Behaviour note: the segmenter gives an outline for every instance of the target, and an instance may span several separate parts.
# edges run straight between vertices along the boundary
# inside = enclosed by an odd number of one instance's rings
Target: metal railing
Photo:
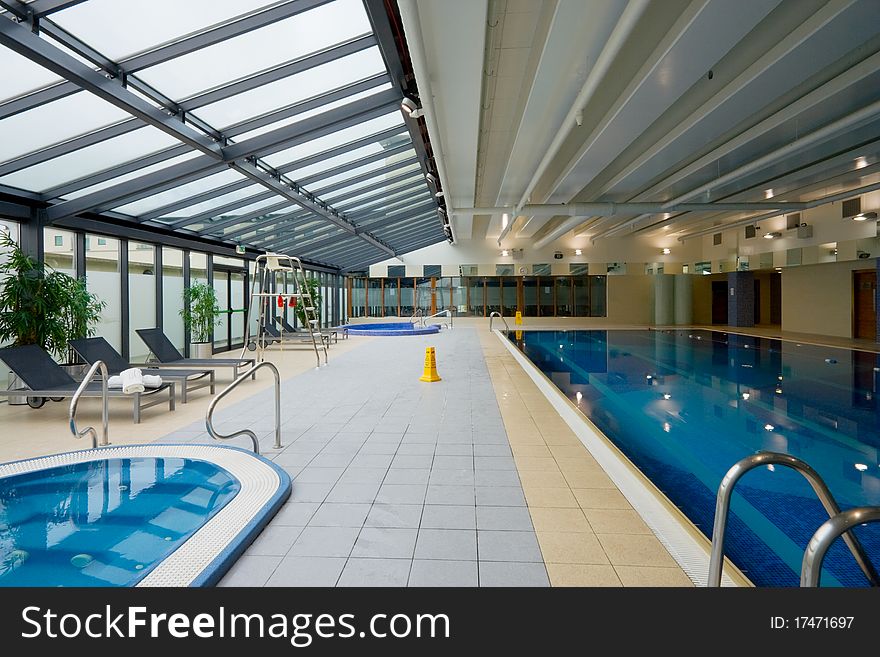
[[[496,317],[500,318],[504,325],[507,332],[510,332],[509,326],[503,316],[498,311],[492,311],[489,316],[489,326],[490,332],[493,328],[493,318]]]
[[[880,507],[855,507],[832,517],[820,526],[807,545],[802,564],[800,586],[805,587],[818,587],[820,579],[823,561],[828,550],[835,540],[843,534],[847,536],[851,535],[850,530],[859,525],[867,523],[880,521]],[[872,585],[878,585],[872,581]]]
[[[75,418],[80,398],[91,382],[99,368],[102,382],[102,435],[100,445],[105,446],[109,444],[108,432],[109,428],[108,383],[109,375],[105,363],[101,360],[97,360],[90,368],[71,399],[69,410],[69,427],[74,437],[78,439],[90,433],[93,449],[98,446],[98,438],[96,430],[91,426],[78,430]]]
[[[420,325],[424,328],[427,324],[427,320],[445,315],[450,320],[446,324],[449,329],[453,328],[453,314],[451,310],[446,309],[425,317],[420,318]]]
[[[241,374],[226,388],[222,391],[211,401],[206,414],[206,427],[210,436],[217,440],[226,440],[245,435],[250,436],[255,454],[260,454],[259,442],[256,434],[251,429],[242,429],[226,435],[217,432],[213,424],[213,413],[218,403],[247,378],[263,367],[267,367],[272,370],[275,380],[275,439],[274,448],[279,450],[282,446],[281,437],[280,384],[280,376],[277,367],[269,361],[263,361]]]
[[[767,465],[779,465],[790,468],[800,473],[809,483],[831,519],[840,514],[840,508],[822,479],[814,469],[805,462],[791,455],[772,452],[758,452],[739,461],[731,467],[722,480],[717,493],[715,516],[712,538],[708,583],[708,587],[719,587],[721,583],[724,553],[724,545],[726,526],[733,489],[740,478],[751,469]],[[880,579],[866,555],[863,547],[854,534],[846,528],[840,531],[845,532],[844,539],[859,566],[873,586],[880,585]]]
[[[423,320],[423,316],[424,314],[421,307],[415,309],[413,314],[409,320],[411,324],[421,323]]]

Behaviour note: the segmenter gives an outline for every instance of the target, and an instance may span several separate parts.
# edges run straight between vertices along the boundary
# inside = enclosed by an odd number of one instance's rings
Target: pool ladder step
[[[727,521],[731,499],[735,486],[744,474],[760,466],[780,466],[790,468],[801,474],[808,482],[829,516],[828,520],[819,527],[808,543],[802,563],[799,586],[806,587],[819,587],[822,564],[827,551],[836,538],[842,536],[846,544],[866,578],[872,587],[880,586],[880,577],[867,555],[861,543],[851,529],[858,525],[880,521],[880,507],[860,507],[841,512],[840,508],[824,481],[814,469],[804,461],[788,454],[765,451],[761,451],[737,461],[727,472],[718,488],[709,567],[708,587],[720,587],[724,557],[724,545]]]

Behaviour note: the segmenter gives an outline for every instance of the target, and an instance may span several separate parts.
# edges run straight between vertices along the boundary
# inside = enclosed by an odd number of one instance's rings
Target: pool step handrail
[[[96,360],[90,368],[71,399],[69,407],[69,428],[74,437],[78,439],[90,434],[93,449],[99,445],[97,433],[93,426],[89,426],[79,431],[76,422],[76,414],[79,401],[82,395],[92,381],[96,373],[100,370],[102,385],[102,432],[100,446],[109,446],[109,403],[108,384],[109,376],[106,364],[101,360]]]
[[[852,508],[837,514],[821,525],[808,543],[802,564],[800,587],[819,587],[823,561],[828,550],[835,540],[842,535],[851,535],[850,530],[856,526],[872,522],[880,522],[880,507],[876,506]]]
[[[496,317],[500,318],[503,323],[504,323],[506,331],[509,333],[510,331],[509,327],[506,321],[501,313],[497,311],[492,311],[489,316],[489,330],[491,331],[493,328],[493,318]]]
[[[725,534],[731,499],[735,486],[743,475],[755,468],[770,465],[778,465],[792,469],[801,474],[808,482],[831,519],[841,513],[839,506],[822,478],[811,466],[802,460],[787,454],[765,451],[761,451],[742,459],[732,466],[725,475],[718,487],[707,587],[720,587],[723,567]],[[880,585],[880,578],[867,556],[862,545],[853,533],[844,528],[844,540],[859,566],[873,587]]]
[[[412,315],[408,321],[412,324],[422,324],[423,318],[424,313],[421,307],[417,307]]]
[[[257,362],[251,369],[242,373],[228,386],[215,397],[211,401],[206,414],[206,428],[210,436],[216,440],[228,440],[239,436],[246,435],[251,439],[255,454],[261,454],[257,435],[250,429],[245,428],[229,434],[222,434],[216,431],[213,422],[213,414],[218,403],[241,383],[261,368],[266,367],[272,370],[275,381],[274,387],[275,407],[275,439],[274,448],[279,450],[282,446],[281,433],[280,386],[280,375],[276,366],[269,361]]]
[[[450,309],[445,309],[431,315],[421,318],[420,323],[422,327],[427,327],[427,320],[435,318],[442,316],[446,316],[449,320],[446,325],[450,330],[453,326],[452,313]]]

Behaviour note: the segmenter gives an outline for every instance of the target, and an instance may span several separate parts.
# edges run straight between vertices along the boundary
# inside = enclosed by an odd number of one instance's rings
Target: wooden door
[[[876,271],[860,271],[854,272],[854,288],[853,295],[854,321],[853,334],[855,338],[875,340],[877,319],[876,310],[876,290],[877,284]]]
[[[727,281],[713,281],[711,289],[712,291],[712,324],[719,324],[726,325],[728,321]]]

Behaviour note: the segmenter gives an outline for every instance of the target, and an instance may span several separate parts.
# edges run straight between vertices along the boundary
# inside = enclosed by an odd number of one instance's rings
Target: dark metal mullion
[[[182,253],[182,271],[183,275],[184,291],[190,288],[191,284],[190,259],[190,249],[184,249]],[[184,354],[186,357],[190,357],[190,350],[191,332],[189,327],[184,326]],[[183,303],[183,299],[181,299],[181,303]]]
[[[163,282],[164,270],[162,257],[163,251],[162,246],[158,244],[153,244],[154,254],[154,258],[155,296],[156,300],[155,309],[155,326],[164,332],[164,317]]]
[[[131,351],[130,348],[130,294],[128,239],[122,239],[118,241],[118,255],[120,282],[120,301],[121,333],[120,337],[121,351],[124,359],[130,360]]]

